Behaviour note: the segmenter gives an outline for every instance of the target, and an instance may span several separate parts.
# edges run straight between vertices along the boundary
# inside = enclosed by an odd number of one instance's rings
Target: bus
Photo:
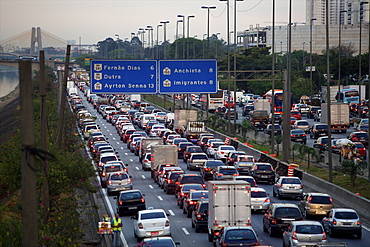
[[[359,103],[359,94],[358,90],[351,88],[347,89],[343,89],[339,91],[338,92],[335,98],[337,101],[337,102],[349,104],[354,103]]]
[[[273,108],[275,113],[283,113],[283,90],[279,89],[275,89],[274,92],[274,106]],[[270,100],[270,103],[272,100],[272,90],[269,90],[263,97]],[[291,93],[290,100],[290,107],[289,111],[292,109],[293,105],[293,96]]]
[[[208,109],[208,111],[213,114],[218,107],[222,107],[224,104],[224,91],[222,90],[218,90],[217,93],[206,94],[202,94],[201,98],[202,106],[202,110],[204,110]],[[208,102],[208,106],[207,108],[207,104]]]

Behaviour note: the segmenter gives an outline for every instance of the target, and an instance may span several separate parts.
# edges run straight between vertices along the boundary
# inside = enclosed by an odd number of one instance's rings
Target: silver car
[[[322,226],[319,222],[315,221],[292,221],[289,225],[287,230],[283,232],[283,246],[302,246],[303,243],[307,244],[307,245],[319,243],[327,243],[327,237],[325,232]]]
[[[356,211],[352,209],[342,208],[332,208],[328,213],[326,217],[322,219],[322,224],[325,230],[331,237],[338,233],[341,234],[345,233],[346,234],[356,234],[357,238],[361,240],[362,234],[362,230],[361,221]]]
[[[295,177],[281,176],[275,183],[273,186],[273,195],[274,197],[278,197],[280,199],[283,197],[298,197],[302,198],[303,196],[303,185],[301,181],[298,177]]]
[[[270,200],[268,195],[265,189],[258,187],[255,187],[251,188],[251,209],[255,211],[263,210],[267,210],[269,208],[270,204]]]
[[[117,193],[121,191],[133,189],[131,177],[126,173],[124,172],[119,172],[117,173],[110,173],[108,176],[106,181],[107,191],[108,196],[112,195],[113,193]]]

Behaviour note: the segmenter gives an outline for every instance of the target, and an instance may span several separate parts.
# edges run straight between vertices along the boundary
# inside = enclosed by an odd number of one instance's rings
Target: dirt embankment
[[[15,130],[20,128],[21,123],[20,114],[20,108],[19,89],[17,89],[10,94],[4,97],[3,96],[3,101],[0,102],[0,145],[6,143],[9,138],[10,135],[15,132]]]

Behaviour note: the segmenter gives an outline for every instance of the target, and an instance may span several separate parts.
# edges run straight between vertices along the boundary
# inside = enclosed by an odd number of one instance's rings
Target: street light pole
[[[183,18],[182,23],[183,21],[183,37],[182,35],[183,41],[183,54],[182,58],[185,59],[185,16],[183,15],[177,15],[177,17],[179,17]]]
[[[210,10],[212,9],[216,9],[216,6],[203,6],[201,8],[203,9],[207,9],[208,14],[207,21],[207,56],[209,59],[209,36],[210,20]]]
[[[217,34],[216,32],[216,59],[218,59],[218,35],[220,35],[219,31]]]
[[[313,21],[318,19],[314,18],[312,18],[310,21],[310,84],[311,90],[310,94],[312,95],[313,93],[312,76],[312,29]]]
[[[359,80],[359,104],[361,104],[361,100],[362,100],[361,96],[362,92],[362,79],[361,60],[361,47],[362,39],[361,41],[362,31],[363,7],[364,4],[368,4],[370,2],[365,1],[361,1],[363,2],[360,2],[360,13],[359,11],[360,22],[359,45],[359,76],[358,74]]]
[[[344,13],[348,11],[346,10],[341,10],[340,12],[339,29],[338,51],[338,91],[340,91],[341,79],[341,35],[342,13]]]
[[[157,53],[156,58],[159,59],[160,59],[159,54],[159,48],[158,39],[159,29],[158,31],[159,27],[163,26],[160,24],[158,24],[157,27],[156,43]]]
[[[190,53],[189,50],[189,34],[190,30],[189,32],[190,28],[190,18],[195,18],[195,16],[194,15],[190,15],[189,17],[188,15],[187,26],[187,43],[186,41],[187,45],[187,47],[186,51],[187,49],[187,54],[186,58],[190,59],[189,58],[190,55],[188,54]]]
[[[149,31],[149,32],[151,35],[149,39],[150,40],[152,41],[150,42],[149,40],[148,45],[149,45],[150,57],[152,59],[154,58],[153,43],[153,27],[149,25],[147,27]]]
[[[119,42],[120,38],[119,40],[119,35],[117,34],[114,35],[117,37],[117,42],[118,52],[118,56],[117,56],[119,60],[120,56],[120,47]]]
[[[183,20],[177,20],[176,27],[176,39],[175,44],[176,42],[175,51],[175,59],[178,59],[178,40],[177,42],[178,38],[178,24],[179,22],[183,22]]]
[[[166,45],[167,47],[166,32],[166,24],[170,22],[168,21],[161,21],[163,22],[159,22],[163,24],[164,30],[164,59],[167,59],[167,54],[166,54],[167,52],[166,47],[167,49]]]

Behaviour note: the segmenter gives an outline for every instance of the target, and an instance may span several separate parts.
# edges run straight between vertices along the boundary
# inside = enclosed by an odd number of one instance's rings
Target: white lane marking
[[[108,132],[111,130],[107,129]]]
[[[119,147],[122,149],[123,151],[123,147]]]
[[[135,167],[136,170],[139,170],[139,167]]]
[[[112,133],[109,134],[112,136]]]
[[[133,159],[130,159],[131,162],[133,162]]]
[[[149,185],[150,190],[151,189],[153,189],[155,188],[151,185]]]
[[[172,211],[172,210],[168,210],[168,211],[172,217],[173,216],[176,214]]]
[[[115,137],[113,137],[113,140],[115,140]]]
[[[187,230],[186,228],[182,228],[183,232],[187,235],[191,235],[190,234]]]
[[[370,228],[366,227],[367,226],[362,225],[362,229],[363,228],[368,231],[370,231]]]
[[[158,199],[161,201],[163,201],[163,198],[160,196],[158,196]]]
[[[103,125],[104,128],[106,128],[108,127]]]
[[[144,175],[141,176],[143,177],[141,178],[146,179]]]
[[[120,142],[117,142],[117,144],[120,144]]]
[[[125,155],[128,155],[128,153],[125,153]]]

